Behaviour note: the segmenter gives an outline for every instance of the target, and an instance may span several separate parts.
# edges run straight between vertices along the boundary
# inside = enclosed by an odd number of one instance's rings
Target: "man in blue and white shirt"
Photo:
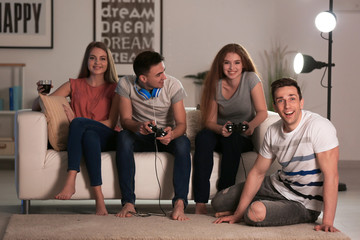
[[[315,230],[334,232],[338,231],[333,225],[336,209],[338,189],[338,174],[339,144],[334,127],[330,121],[317,114],[303,110],[304,101],[296,81],[289,78],[284,78],[271,83],[274,108],[282,119],[269,127],[265,135],[264,142],[257,159],[245,183],[233,186],[218,193],[211,203],[217,212],[217,218],[216,223],[226,222],[233,223],[244,219],[247,224],[258,226],[275,226],[311,222],[315,222],[323,210],[323,217],[322,224],[316,225]],[[264,177],[273,161],[278,161],[283,168],[269,177]]]

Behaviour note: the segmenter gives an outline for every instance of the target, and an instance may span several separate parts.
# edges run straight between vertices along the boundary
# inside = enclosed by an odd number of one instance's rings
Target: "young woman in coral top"
[[[104,198],[101,187],[102,183],[101,172],[101,151],[116,150],[116,137],[118,129],[117,125],[118,119],[118,96],[115,91],[118,79],[113,60],[110,50],[102,42],[91,42],[86,49],[78,78],[69,80],[52,93],[51,96],[62,96],[71,98],[70,108],[63,108],[70,121],[68,143],[68,161],[67,178],[64,186],[60,193],[55,196],[56,199],[65,200],[70,199],[75,193],[75,182],[77,174],[80,170],[80,160],[84,157],[90,180],[91,187],[94,192],[96,203],[96,215],[107,215],[108,213],[105,205]],[[33,110],[40,110],[39,97],[34,101]],[[43,93],[44,89],[38,82],[37,89],[39,93]]]

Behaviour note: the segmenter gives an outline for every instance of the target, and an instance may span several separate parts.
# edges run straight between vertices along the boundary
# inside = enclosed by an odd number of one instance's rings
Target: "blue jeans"
[[[84,155],[86,165],[88,172],[91,186],[97,186],[102,185],[101,168],[101,152],[104,151],[116,150],[116,137],[117,133],[116,131],[97,121],[80,117],[72,120],[69,127],[68,145],[67,149],[68,153],[68,170],[73,170],[80,171],[80,161]]]
[[[220,176],[218,181],[217,188],[219,191],[235,184],[236,176],[238,170],[241,154],[241,153],[253,150],[253,145],[251,139],[243,136],[237,132],[233,132],[229,137],[225,137],[214,132],[208,129],[202,129],[197,135],[195,141],[194,166],[193,182],[194,192],[194,200],[198,203],[207,203],[209,199],[210,187],[210,183],[209,181],[213,167],[213,151],[222,152],[222,158],[220,164]]]
[[[117,142],[117,155],[116,153],[117,168],[119,177],[119,181],[122,197],[122,205],[129,203],[135,204],[136,197],[134,192],[135,190],[135,167],[134,152],[154,152],[156,151],[154,134],[144,135],[126,130],[122,130],[118,135]],[[158,149],[159,152],[168,152],[174,155],[173,183],[175,195],[172,200],[173,204],[179,199],[183,199],[185,206],[188,204],[187,198],[189,187],[189,183],[191,167],[190,150],[190,140],[185,136],[181,136],[175,139],[174,139],[166,146],[157,141]]]
[[[259,190],[252,201],[261,201],[266,206],[266,215],[264,220],[260,222],[254,222],[248,217],[249,207],[246,209],[244,216],[244,220],[246,224],[256,226],[278,226],[305,223],[315,222],[320,214],[320,212],[310,210],[305,208],[305,206],[298,202],[288,200],[279,193],[273,186],[269,176],[266,176]],[[234,212],[237,208],[244,185],[244,183],[240,183],[221,191],[216,194],[211,203],[216,212],[222,212],[229,211]]]

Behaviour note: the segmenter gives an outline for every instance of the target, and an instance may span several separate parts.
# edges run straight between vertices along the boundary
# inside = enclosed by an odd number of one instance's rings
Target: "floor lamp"
[[[331,121],[331,99],[332,77],[332,67],[336,65],[332,61],[332,32],[336,26],[336,17],[333,11],[333,0],[329,0],[329,11],[319,13],[315,19],[315,24],[317,28],[321,33],[321,37],[328,41],[328,61],[327,63],[319,61],[316,61],[313,57],[299,53],[295,55],[294,62],[294,70],[296,74],[304,73],[308,73],[315,69],[320,69],[327,66],[328,75],[327,92],[327,118]],[[342,183],[339,183],[339,191],[346,191],[346,184]],[[323,33],[328,33],[328,38],[323,37]]]

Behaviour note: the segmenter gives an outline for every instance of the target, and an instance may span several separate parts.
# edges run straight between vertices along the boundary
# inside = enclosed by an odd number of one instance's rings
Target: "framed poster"
[[[53,48],[53,0],[19,0],[15,1],[11,0],[0,0],[0,48]]]
[[[132,62],[138,53],[147,50],[153,50],[162,53],[162,0],[155,0],[121,1],[93,0],[94,8],[94,40],[103,42],[108,46],[112,53],[118,75],[133,74]]]

